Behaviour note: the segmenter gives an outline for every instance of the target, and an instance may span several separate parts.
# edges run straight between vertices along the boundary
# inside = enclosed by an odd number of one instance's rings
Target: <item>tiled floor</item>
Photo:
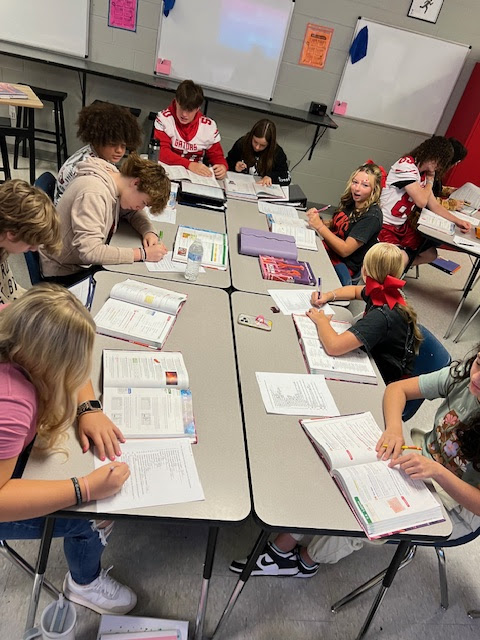
[[[347,640],[355,638],[371,603],[373,594],[366,594],[337,614],[331,614],[330,605],[360,583],[387,565],[394,549],[386,545],[365,549],[334,565],[322,567],[317,576],[309,580],[290,578],[252,578],[247,584],[231,616],[224,638],[230,640]],[[105,566],[114,565],[114,575],[134,588],[138,594],[138,605],[132,614],[187,619],[193,628],[198,598],[207,528],[199,526],[166,525],[149,522],[120,521],[116,523],[114,534],[104,556]],[[399,574],[384,601],[367,637],[385,640],[446,640],[456,636],[465,640],[477,640],[480,636],[480,620],[469,620],[466,609],[480,606],[480,540],[466,546],[447,550],[450,608],[444,612],[440,610],[436,555],[432,549],[419,549],[413,562]],[[469,266],[468,258],[448,251],[449,257],[462,264],[462,269],[451,277],[428,266],[421,267],[419,280],[409,279],[406,292],[417,311],[420,321],[441,338],[456,306]],[[231,558],[242,556],[249,550],[259,531],[250,519],[240,526],[222,530],[219,538],[207,613],[206,634],[212,632],[222,609],[235,584],[236,577],[227,570]],[[0,640],[21,638],[27,611],[31,584],[21,572],[0,557]],[[77,640],[94,640],[100,616],[77,606],[78,619]],[[60,541],[54,541],[47,576],[60,588],[66,568]],[[453,357],[462,357],[478,339],[478,322],[474,322],[457,346],[449,339],[445,343]],[[424,404],[411,423],[417,426],[430,426],[435,403]],[[21,552],[33,561],[38,543],[25,542],[17,545]],[[26,276],[21,261],[16,260],[11,263],[21,282]],[[476,302],[478,295],[474,291],[468,309]],[[50,601],[43,595],[40,610]],[[52,169],[47,164],[40,169]]]

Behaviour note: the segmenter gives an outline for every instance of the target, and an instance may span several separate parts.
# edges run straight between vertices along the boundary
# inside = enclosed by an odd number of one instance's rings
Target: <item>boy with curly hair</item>
[[[77,122],[78,128],[76,136],[86,144],[67,159],[58,174],[54,200],[55,205],[77,172],[77,164],[89,157],[98,157],[112,164],[117,164],[123,157],[126,150],[133,151],[137,149],[141,142],[141,131],[136,119],[127,108],[105,102],[96,102],[81,109]]]

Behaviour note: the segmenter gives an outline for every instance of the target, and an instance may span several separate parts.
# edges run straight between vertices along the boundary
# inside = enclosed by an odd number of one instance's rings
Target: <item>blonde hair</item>
[[[170,196],[171,184],[162,166],[155,162],[140,158],[137,153],[132,152],[125,160],[120,167],[120,172],[123,176],[133,178],[138,178],[138,191],[145,193],[149,196],[151,201],[150,206],[152,213],[158,213],[162,212],[166,205]]]
[[[67,289],[55,284],[43,283],[30,288],[22,297],[6,306],[0,313],[0,361],[16,364],[24,370],[35,388],[37,396],[37,432],[41,437],[41,448],[50,448],[73,422],[76,414],[78,390],[86,383],[89,376],[95,333],[95,325],[89,313],[75,296]]]
[[[398,278],[402,275],[404,268],[402,251],[396,245],[381,242],[376,244],[367,251],[364,258],[363,267],[366,275],[370,276],[374,280],[382,284],[388,275]],[[413,308],[406,299],[406,305],[400,305],[397,304],[395,308],[404,316],[408,323],[412,325],[414,340],[415,353],[418,354],[419,347],[423,338],[419,327],[417,323],[417,315]]]
[[[353,171],[349,178],[345,189],[340,200],[339,210],[343,210],[346,208],[354,207],[354,211],[352,212],[352,216],[355,215],[355,204],[351,192],[351,187],[353,180],[359,172],[364,172],[368,175],[370,184],[372,188],[371,194],[361,206],[357,216],[368,210],[372,205],[379,202],[382,189],[382,174],[380,169],[376,164],[370,163],[365,163]]]
[[[58,215],[52,202],[46,193],[22,180],[15,179],[6,182],[0,186],[0,234],[11,232],[17,241],[22,241],[30,245],[37,246],[42,245],[47,253],[58,253],[61,246],[60,223]]]

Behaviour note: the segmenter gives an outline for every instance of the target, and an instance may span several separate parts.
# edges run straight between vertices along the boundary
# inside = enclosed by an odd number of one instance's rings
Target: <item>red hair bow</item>
[[[395,304],[406,305],[406,301],[400,291],[400,289],[404,287],[406,283],[405,281],[389,275],[385,278],[383,285],[369,276],[366,276],[366,284],[365,291],[367,296],[371,299],[374,306],[382,306],[386,303],[390,309],[394,308]]]
[[[387,172],[385,170],[382,165],[376,165],[378,166],[382,176],[381,183],[381,187],[382,189],[386,187]],[[376,164],[372,159],[368,159],[365,163],[366,164]]]

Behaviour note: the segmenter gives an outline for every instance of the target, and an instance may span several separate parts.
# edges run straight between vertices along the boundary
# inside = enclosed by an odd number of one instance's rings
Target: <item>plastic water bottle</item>
[[[194,240],[188,250],[187,260],[187,264],[185,272],[185,278],[190,281],[193,282],[197,280],[198,275],[203,255],[203,246],[201,240],[195,236]]]
[[[151,139],[148,146],[148,159],[153,162],[158,163],[159,159],[160,144],[158,140],[156,139]]]

